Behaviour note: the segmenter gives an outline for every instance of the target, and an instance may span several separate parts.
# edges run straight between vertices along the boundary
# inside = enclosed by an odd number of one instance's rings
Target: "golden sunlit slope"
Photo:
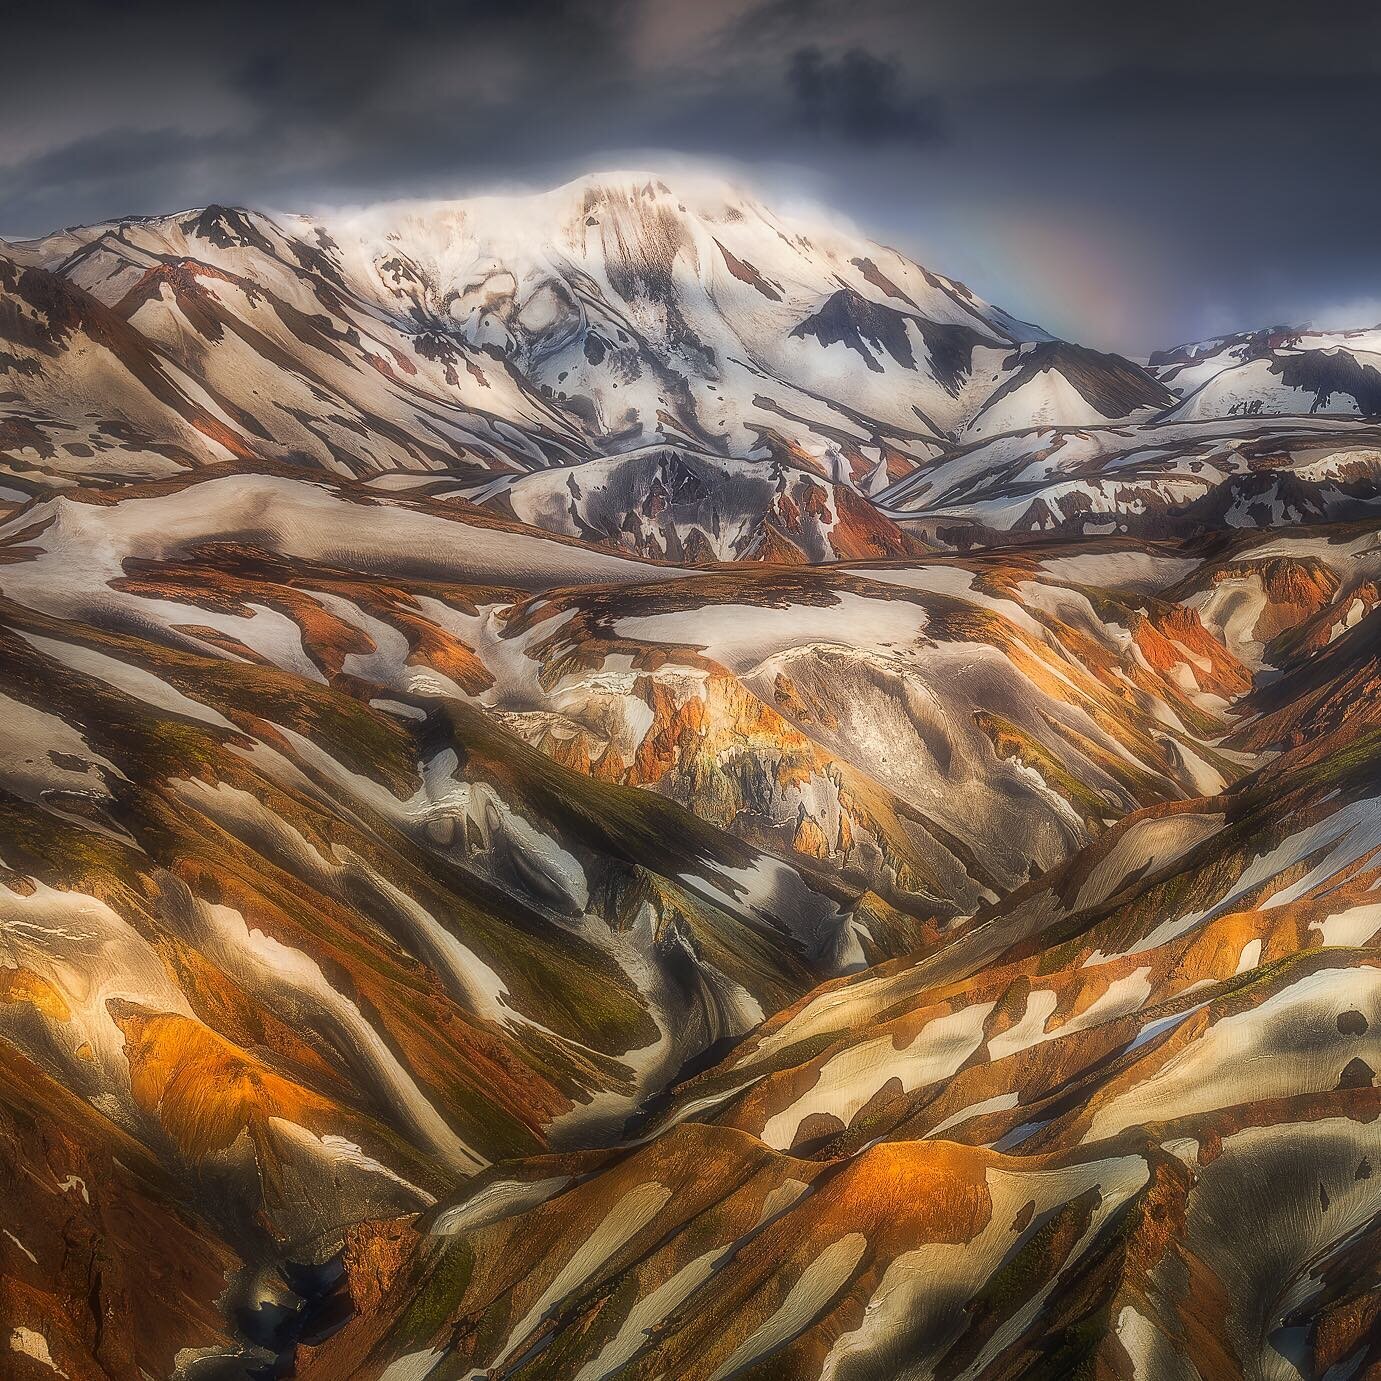
[[[1280,673],[1247,702],[1234,737],[1270,760],[1217,796],[1153,805],[1129,815],[1067,861],[957,928],[935,950],[832,982],[763,1024],[718,1065],[681,1083],[646,1117],[629,1152],[504,1167],[422,1219],[410,1253],[340,1335],[297,1354],[301,1374],[685,1377],[1172,1377],[1368,1375],[1381,1361],[1377,1351],[1381,1029],[1381,727],[1374,615],[1319,648],[1276,644]],[[1351,583],[1368,577],[1355,533],[1350,564],[1330,545],[1347,609]]]

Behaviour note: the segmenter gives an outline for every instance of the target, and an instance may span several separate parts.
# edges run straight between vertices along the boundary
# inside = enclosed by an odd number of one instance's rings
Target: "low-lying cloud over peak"
[[[444,6],[420,0],[371,7],[247,0],[234,8],[151,0],[119,6],[75,0],[57,18],[39,6],[5,16],[3,34],[12,59],[0,97],[0,233],[23,236],[67,224],[214,200],[274,205],[465,193],[506,179],[549,185],[592,167],[684,157],[725,160],[779,188],[793,180],[916,256],[1073,335],[1137,354],[1229,320],[1240,327],[1285,316],[1300,301],[1339,301],[1377,289],[1372,233],[1381,197],[1368,173],[1381,153],[1376,110],[1381,12],[1347,0],[1307,14],[1283,3],[1204,7],[1173,0],[1142,10],[1077,0],[1028,7],[999,0],[851,0],[721,0],[692,7],[670,0],[473,0]],[[1099,266],[1096,290],[1080,274],[1083,261]]]

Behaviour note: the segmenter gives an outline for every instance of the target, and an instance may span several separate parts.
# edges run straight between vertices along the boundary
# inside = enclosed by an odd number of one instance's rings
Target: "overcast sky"
[[[0,3],[6,72],[0,87],[0,235],[21,236],[75,223],[221,201],[283,210],[526,185],[540,188],[597,168],[662,167],[687,159],[723,163],[774,203],[803,199],[832,205],[865,230],[1015,312],[1083,342],[1136,354],[1187,338],[1282,321],[1361,325],[1381,322],[1381,5],[1371,0],[673,0],[452,0],[148,2]]]

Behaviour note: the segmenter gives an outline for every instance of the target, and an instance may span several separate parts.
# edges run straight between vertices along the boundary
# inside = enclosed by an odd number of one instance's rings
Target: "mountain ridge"
[[[284,271],[310,294],[285,305],[313,314],[345,292],[375,316],[393,316],[413,357],[434,349],[452,374],[484,347],[511,358],[548,400],[575,410],[593,442],[618,442],[630,410],[612,396],[620,383],[635,390],[636,437],[703,442],[720,435],[707,389],[720,390],[732,375],[740,390],[784,388],[798,399],[784,411],[806,415],[778,442],[817,464],[837,425],[824,423],[831,411],[858,428],[857,386],[842,413],[831,402],[831,369],[786,344],[833,294],[842,291],[888,317],[913,379],[889,381],[915,396],[920,412],[896,408],[874,389],[873,437],[852,440],[911,448],[922,435],[939,441],[966,416],[953,406],[960,372],[974,382],[972,361],[957,373],[950,346],[943,346],[938,387],[929,362],[936,331],[965,329],[969,345],[1005,346],[1049,338],[975,297],[966,289],[879,246],[850,239],[833,229],[797,228],[717,183],[699,205],[658,178],[624,175],[619,179],[582,179],[544,194],[423,204],[405,203],[318,220],[218,207],[81,228],[9,247],[9,252],[129,310],[136,276],[209,261],[211,294],[215,270],[256,265],[265,257],[282,285]],[[735,398],[727,418],[730,453],[747,455],[782,428],[784,396],[764,415],[749,396]],[[653,428],[660,413],[672,414],[680,432],[656,434]],[[756,257],[778,284],[768,296]],[[634,377],[606,377],[617,363]],[[560,387],[579,374],[588,388]]]

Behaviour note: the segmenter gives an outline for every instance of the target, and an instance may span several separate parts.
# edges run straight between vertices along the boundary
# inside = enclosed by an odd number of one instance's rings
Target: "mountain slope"
[[[1378,1062],[1381,814],[1375,632],[1364,619],[1320,651],[1281,643],[1282,669],[1235,737],[1258,752],[1296,746],[1222,795],[1135,812],[1074,858],[978,916],[938,950],[830,984],[753,1032],[724,1062],[677,1087],[626,1154],[507,1167],[424,1218],[409,1255],[339,1336],[296,1355],[302,1376],[429,1374],[436,1365],[508,1376],[1056,1376],[1356,1376],[1377,1366]],[[1375,578],[1374,534],[1351,555],[1335,555],[1346,585]]]
[[[1381,417],[1381,329],[1329,332],[1302,329],[1276,328],[1177,347],[1152,355],[1150,369],[1183,399],[1171,415],[1188,419],[1328,413],[1373,419]]]
[[[232,458],[314,466],[352,476],[407,469],[446,470],[464,479],[516,473],[664,443],[734,457],[775,458],[863,488],[893,480],[949,443],[1024,364],[1026,344],[1049,338],[897,254],[828,227],[791,224],[725,184],[615,173],[533,196],[385,207],[315,219],[217,207],[72,230],[0,249],[0,365],[19,386],[6,400],[9,453],[48,474],[158,473]],[[1126,360],[1055,352],[1042,367],[1090,400],[1077,420],[1112,417],[1158,397],[1158,385]],[[1004,425],[1031,425],[1043,412],[1024,413],[1019,388],[1003,409]]]
[[[1156,540],[1198,539],[1226,530],[1267,529],[1290,524],[1364,520],[1376,512],[1381,464],[1381,432],[1375,424],[1339,418],[1222,419],[1192,422],[1167,418],[1112,427],[1062,427],[1004,435],[958,448],[875,495],[880,510],[927,547],[955,548],[1122,534]]]
[[[767,560],[780,564],[906,555],[913,544],[854,489],[780,462],[742,461],[685,448],[655,447],[494,482],[470,493],[475,499],[539,528],[648,556],[698,564],[716,561]]]

